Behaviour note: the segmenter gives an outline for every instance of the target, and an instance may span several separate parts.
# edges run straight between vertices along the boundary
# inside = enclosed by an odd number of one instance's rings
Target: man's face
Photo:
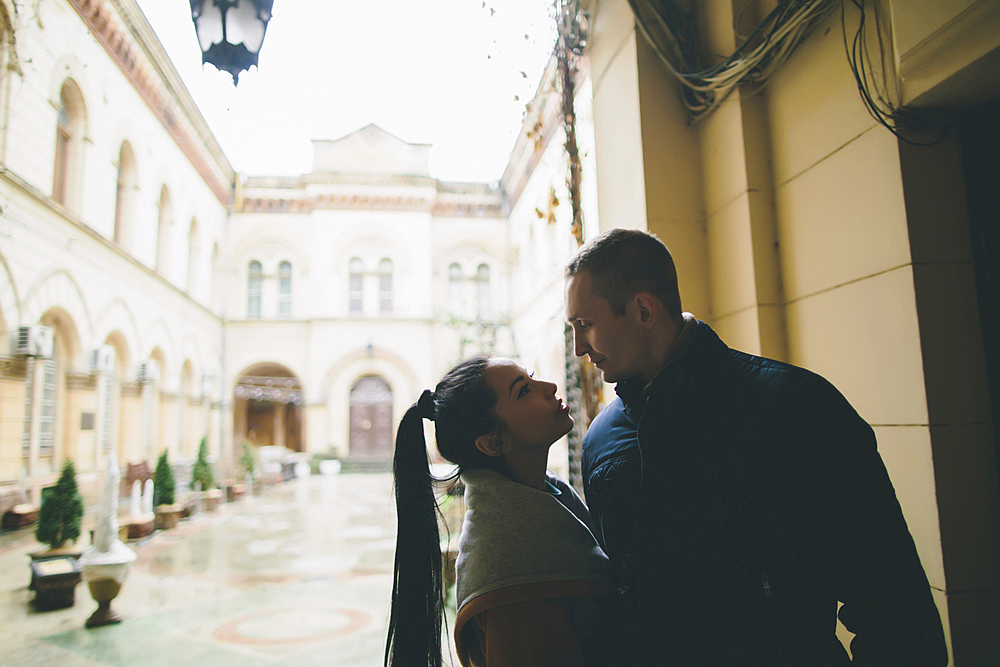
[[[642,368],[641,360],[645,337],[636,312],[636,304],[628,303],[625,315],[619,317],[614,315],[609,301],[594,292],[591,273],[581,270],[567,281],[567,319],[574,331],[574,351],[577,356],[587,355],[592,363],[602,371],[606,382],[613,383],[641,374]]]

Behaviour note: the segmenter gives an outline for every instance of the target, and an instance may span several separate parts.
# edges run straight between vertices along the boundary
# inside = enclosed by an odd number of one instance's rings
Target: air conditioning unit
[[[91,356],[91,371],[95,373],[112,374],[115,369],[116,350],[113,346],[107,345],[102,345],[92,351]]]
[[[152,358],[141,363],[139,369],[138,382],[143,383],[149,383],[158,381],[160,377],[160,372],[159,363]]]
[[[52,328],[39,325],[18,327],[15,348],[17,355],[36,357],[52,357],[54,349],[54,337]]]

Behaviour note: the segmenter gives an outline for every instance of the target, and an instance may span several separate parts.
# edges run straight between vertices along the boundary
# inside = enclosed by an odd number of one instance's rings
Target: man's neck
[[[639,376],[645,385],[651,382],[677,355],[684,347],[686,342],[695,328],[697,320],[689,313],[683,313],[680,323],[669,320],[669,326],[665,328],[661,339],[655,343],[651,361],[648,372],[644,372]]]

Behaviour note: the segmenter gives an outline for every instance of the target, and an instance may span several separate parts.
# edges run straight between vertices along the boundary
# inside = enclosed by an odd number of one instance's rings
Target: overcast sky
[[[234,88],[230,76],[202,63],[187,0],[137,0],[235,169],[248,175],[296,175],[310,171],[312,159],[311,139],[336,139],[373,122],[407,142],[432,144],[431,174],[444,180],[489,182],[500,179],[518,131],[526,103],[532,98],[554,41],[546,0],[437,0],[274,0],[273,13],[260,54],[259,68],[241,74],[238,88]]]

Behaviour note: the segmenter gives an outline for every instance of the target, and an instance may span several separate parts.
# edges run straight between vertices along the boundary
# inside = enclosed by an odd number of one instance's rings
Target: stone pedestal
[[[85,627],[90,628],[121,622],[121,618],[111,609],[111,602],[120,592],[122,584],[114,578],[105,578],[107,579],[91,580],[87,583],[93,598],[98,604],[98,609],[86,620]]]

